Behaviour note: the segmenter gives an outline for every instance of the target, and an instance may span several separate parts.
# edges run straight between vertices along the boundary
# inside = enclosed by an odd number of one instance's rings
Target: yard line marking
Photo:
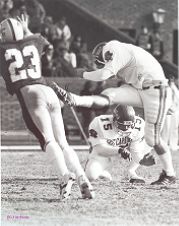
[[[0,149],[3,150],[41,150],[41,147],[38,145],[11,145],[7,146],[3,145],[4,146],[0,146]],[[88,150],[89,148],[89,146],[87,145],[70,145],[70,147],[74,148],[72,149],[81,150]]]

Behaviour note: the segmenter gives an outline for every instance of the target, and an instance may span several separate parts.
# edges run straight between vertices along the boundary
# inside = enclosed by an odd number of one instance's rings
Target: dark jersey
[[[3,77],[5,81],[6,85],[7,91],[12,95],[17,92],[21,88],[24,86],[34,84],[46,84],[45,80],[42,76],[41,71],[41,59],[40,59],[45,47],[49,44],[48,41],[39,34],[35,34],[26,38],[23,40],[15,42],[4,43],[0,43],[0,73]]]

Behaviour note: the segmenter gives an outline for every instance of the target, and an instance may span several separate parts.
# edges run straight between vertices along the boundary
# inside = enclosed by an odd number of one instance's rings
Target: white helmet
[[[22,25],[21,24],[18,20],[11,18],[10,18],[3,20],[0,24],[0,31],[1,41],[4,42],[18,41],[23,39],[24,38],[24,34]]]
[[[103,47],[108,43],[104,42],[101,42],[95,46],[92,52],[93,57],[95,61],[94,63],[97,65],[104,65],[105,63],[105,61],[103,57]]]

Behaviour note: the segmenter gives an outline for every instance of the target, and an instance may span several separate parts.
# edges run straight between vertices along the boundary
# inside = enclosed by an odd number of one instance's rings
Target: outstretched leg
[[[134,107],[142,107],[142,102],[140,96],[137,91],[136,89],[129,85],[123,85],[119,87],[106,89],[99,95],[81,96],[67,91],[60,87],[55,83],[53,83],[52,87],[56,93],[59,98],[66,104],[70,106],[75,106],[91,108],[95,109],[99,109],[117,104],[125,104],[130,105]]]

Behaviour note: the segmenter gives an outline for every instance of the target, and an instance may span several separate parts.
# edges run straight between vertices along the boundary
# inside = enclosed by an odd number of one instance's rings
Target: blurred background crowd
[[[30,21],[29,25],[32,32],[36,33],[40,33],[49,40],[52,45],[52,48],[48,50],[42,59],[42,64],[43,76],[50,77],[74,77],[74,68],[84,68],[88,70],[94,69],[94,67],[88,47],[87,43],[84,39],[81,34],[73,34],[70,27],[68,23],[68,19],[63,15],[59,15],[59,19],[55,20],[52,16],[48,14],[43,5],[43,1],[33,0],[0,0],[0,21],[6,18],[11,17],[15,17],[23,13],[29,15]],[[162,38],[158,30],[158,27],[153,27],[152,32],[148,30],[147,26],[142,25],[135,38],[136,39],[135,44],[143,48],[153,54],[158,60],[162,60],[164,53],[164,46]]]
[[[69,77],[74,76],[74,68],[78,67],[81,68],[92,69],[93,67],[92,61],[90,55],[88,51],[87,43],[82,38],[80,34],[72,34],[66,18],[65,16],[61,15],[58,21],[54,21],[52,16],[48,15],[43,5],[37,0],[0,0],[0,21],[6,18],[11,17],[15,17],[23,13],[28,15],[30,23],[29,26],[33,33],[41,33],[52,45],[52,49],[51,47],[42,58],[42,64],[43,76],[50,77]]]

